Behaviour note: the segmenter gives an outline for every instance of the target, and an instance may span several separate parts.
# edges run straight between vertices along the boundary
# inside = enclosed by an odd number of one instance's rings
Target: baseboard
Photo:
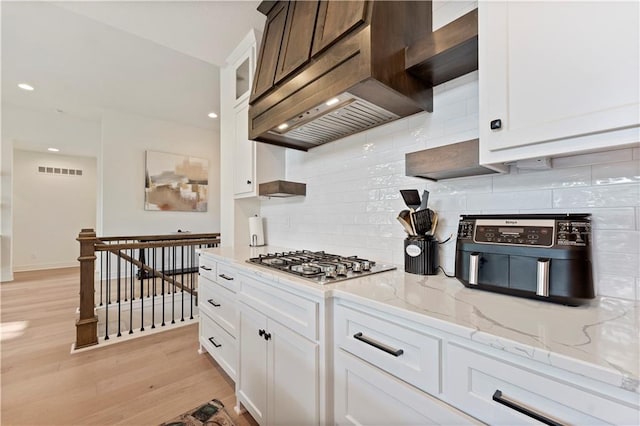
[[[80,263],[76,262],[71,262],[51,263],[45,264],[23,265],[18,265],[13,267],[13,272],[22,272],[42,270],[53,269],[58,269],[74,267],[78,267]]]

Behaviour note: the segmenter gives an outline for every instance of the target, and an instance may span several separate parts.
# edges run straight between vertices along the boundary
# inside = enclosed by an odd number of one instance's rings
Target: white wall
[[[61,149],[61,153],[73,152],[73,154],[92,158],[98,154],[100,145],[100,120],[93,118],[84,118],[51,110],[38,110],[19,106],[2,102],[2,270],[2,281],[12,280],[12,269],[14,265],[13,246],[21,242],[15,241],[14,226],[14,219],[26,213],[17,209],[13,206],[12,193],[12,165],[14,149],[20,150],[24,147],[31,151],[38,150],[45,152],[48,147],[56,147]],[[18,261],[22,265],[26,265],[22,261]]]
[[[0,155],[0,230],[1,234],[0,245],[0,281],[4,282],[13,280],[13,275],[12,264],[13,258],[12,243],[13,239],[12,218],[13,212],[12,189],[12,173],[13,145],[11,139],[5,138],[3,133],[2,137]]]
[[[13,228],[14,271],[19,271],[78,266],[79,245],[76,238],[82,228],[94,228],[96,219],[96,158],[68,156],[21,150],[16,149],[14,153],[13,202],[15,214]],[[82,170],[82,176],[44,173],[38,171],[38,166]]]
[[[213,131],[145,117],[113,111],[105,111],[102,122],[102,149],[98,169],[101,176],[98,234],[102,236],[160,234],[170,233],[178,230],[196,232],[220,232],[219,135]],[[145,150],[182,154],[209,159],[209,203],[207,212],[186,212],[144,211]]]

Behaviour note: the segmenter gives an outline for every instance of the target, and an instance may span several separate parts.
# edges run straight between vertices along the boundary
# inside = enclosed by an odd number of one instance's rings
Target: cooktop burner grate
[[[257,257],[250,258],[247,262],[294,275],[321,284],[326,284],[396,269],[396,266],[380,264],[373,261],[355,256],[343,256],[319,251],[299,250],[295,251],[262,254]]]

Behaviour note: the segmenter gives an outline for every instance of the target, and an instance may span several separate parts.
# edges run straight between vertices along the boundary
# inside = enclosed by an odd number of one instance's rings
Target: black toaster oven
[[[589,214],[534,214],[530,215],[462,215],[459,221],[456,250],[455,277],[468,287],[575,306],[582,304],[595,297],[592,274],[591,249],[591,226]]]

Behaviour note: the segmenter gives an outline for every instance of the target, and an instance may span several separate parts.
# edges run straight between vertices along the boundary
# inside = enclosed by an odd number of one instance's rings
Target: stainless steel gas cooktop
[[[250,258],[247,262],[284,272],[321,284],[328,284],[349,279],[361,277],[377,273],[397,269],[392,265],[379,264],[373,261],[355,256],[342,256],[319,251],[300,250],[287,252],[262,254],[258,257]]]

